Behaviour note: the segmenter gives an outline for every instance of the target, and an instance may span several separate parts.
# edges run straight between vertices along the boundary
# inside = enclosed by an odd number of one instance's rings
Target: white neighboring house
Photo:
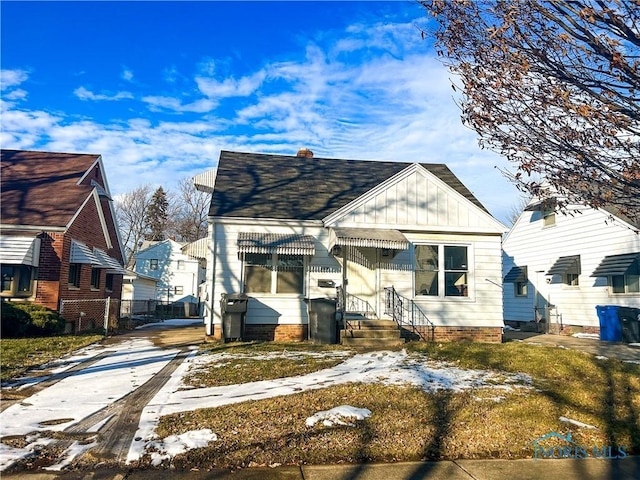
[[[199,286],[205,279],[205,270],[201,260],[183,252],[192,244],[183,244],[169,239],[164,241],[154,242],[149,242],[147,246],[136,253],[134,269],[136,273],[158,280],[154,299],[168,302],[181,301],[186,296],[198,297]]]
[[[158,281],[158,279],[131,270],[127,270],[123,278],[122,300],[155,300]]]
[[[503,241],[503,271],[504,279],[503,298],[505,323],[531,330],[549,329],[553,333],[599,332],[600,323],[596,306],[614,305],[640,308],[640,226],[638,221],[605,209],[597,210],[582,206],[571,207],[568,211],[577,212],[564,214],[556,211],[554,197],[544,201],[534,200],[527,206]],[[536,324],[544,319],[547,325]]]

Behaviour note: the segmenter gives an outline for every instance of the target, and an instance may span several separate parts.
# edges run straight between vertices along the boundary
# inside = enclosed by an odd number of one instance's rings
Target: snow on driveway
[[[35,394],[5,409],[0,415],[0,437],[28,435],[29,445],[23,448],[13,448],[0,442],[0,471],[4,470],[15,461],[28,455],[38,446],[52,441],[38,432],[51,431],[62,431],[123,397],[148,381],[176,356],[179,350],[166,350],[155,347],[149,339],[131,339],[108,347],[83,349],[82,354],[73,356],[73,361],[66,362],[65,368],[69,368],[80,358],[85,359],[102,354],[106,356],[85,368],[72,373],[67,377]]]

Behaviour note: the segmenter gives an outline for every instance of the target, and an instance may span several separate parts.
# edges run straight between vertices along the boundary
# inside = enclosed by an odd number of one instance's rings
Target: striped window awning
[[[90,264],[99,268],[103,263],[96,257],[91,249],[83,243],[79,242],[75,240],[71,240],[71,252],[69,262],[72,263],[86,264]]]
[[[528,270],[526,266],[524,267],[513,266],[507,274],[504,279],[504,283],[513,283],[528,282]]]
[[[275,253],[287,255],[300,255],[313,256],[315,253],[315,241],[313,237],[308,235],[294,234],[262,233],[260,232],[239,232],[237,241],[238,251],[241,253],[253,253],[264,254]]]
[[[367,247],[400,250],[407,250],[411,244],[400,231],[389,229],[341,228],[337,227],[330,229],[329,246],[329,251],[335,246],[346,246]]]
[[[40,247],[40,239],[35,237],[25,236],[0,236],[0,264],[28,265],[38,267],[39,263]]]
[[[206,237],[184,245],[181,249],[183,254],[187,255],[192,258],[197,259],[207,259],[207,252],[209,243],[209,239]]]
[[[580,255],[574,255],[572,256],[568,256],[560,257],[553,265],[545,275],[581,274],[581,270]]]
[[[629,274],[636,275],[640,274],[640,253],[634,253],[605,256],[604,258],[598,266],[590,276],[593,277],[602,277],[612,275],[627,275]]]
[[[107,269],[107,273],[114,274],[124,275],[127,273],[123,266],[115,259],[111,257],[104,251],[94,247],[93,252],[94,256],[101,262],[101,266],[96,267],[99,268],[103,268]]]

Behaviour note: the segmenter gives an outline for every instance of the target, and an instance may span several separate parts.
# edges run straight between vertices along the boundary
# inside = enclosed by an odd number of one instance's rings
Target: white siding
[[[250,232],[295,233],[311,235],[316,239],[316,255],[308,261],[305,295],[287,295],[251,294],[246,320],[248,324],[306,324],[308,320],[307,309],[303,298],[335,297],[335,288],[318,287],[318,280],[333,280],[336,286],[342,284],[341,263],[328,253],[328,229],[304,227],[270,227],[254,225],[215,224],[215,269],[221,273],[212,278],[213,294],[211,301],[214,323],[220,325],[220,301],[222,293],[241,293],[241,262],[238,257],[237,238],[239,231]],[[470,285],[469,297],[436,297],[416,301],[434,324],[446,326],[502,326],[502,311],[500,236],[405,233],[410,242],[435,242],[443,244],[458,244],[468,246],[470,267],[469,278]],[[399,293],[408,298],[413,298],[413,269],[412,250],[401,251],[390,263],[378,269],[370,268],[368,277],[364,271],[368,268],[360,265],[356,267],[362,270],[361,277],[351,275],[349,279],[348,291],[369,301],[381,317],[384,309],[384,287],[394,286]],[[372,283],[378,286],[377,298],[369,298],[361,292],[370,288]]]
[[[495,219],[429,172],[420,167],[411,169],[394,182],[373,190],[356,201],[340,214],[333,215],[329,222],[333,226],[367,227],[373,225],[385,226],[389,228],[421,230],[426,229],[465,232],[481,232],[500,233],[505,230]]]
[[[198,298],[199,285],[205,278],[205,272],[200,266],[198,261],[182,253],[181,249],[182,245],[171,240],[167,240],[151,246],[137,253],[136,257],[135,272],[155,278],[158,282],[156,292],[151,298],[174,301],[190,295]],[[158,270],[150,270],[150,259],[158,259]],[[182,293],[176,293],[176,287],[182,287]]]
[[[222,293],[241,293],[242,264],[238,256],[237,240],[238,232],[291,233],[310,235],[316,239],[316,255],[308,261],[304,295],[295,296],[251,294],[246,322],[258,324],[304,324],[308,322],[305,298],[335,297],[335,287],[323,288],[318,285],[318,280],[331,280],[337,285],[342,285],[342,259],[332,257],[328,251],[330,227],[399,229],[412,242],[437,242],[443,244],[460,244],[468,246],[470,267],[469,276],[471,284],[469,297],[444,297],[421,299],[420,304],[435,325],[458,326],[503,327],[501,279],[501,235],[507,229],[487,213],[420,166],[414,165],[339,210],[314,226],[305,226],[300,222],[247,220],[241,222],[229,220],[210,224],[211,252],[207,263],[210,267],[206,287],[211,289],[207,304],[213,324],[221,324],[220,301]],[[379,251],[372,249],[359,249],[369,266],[351,265],[347,290],[369,301],[380,317],[384,312],[384,287],[393,286],[405,297],[413,298],[413,249],[399,252],[393,259],[377,267],[378,261],[383,262]]]
[[[151,300],[156,298],[156,281],[137,277],[135,278],[131,278],[127,276],[123,284],[122,295],[122,300]]]
[[[595,305],[622,305],[640,307],[640,294],[612,295],[606,285],[606,278],[589,277],[605,256],[640,251],[640,236],[632,231],[628,226],[620,222],[612,222],[607,213],[585,208],[580,213],[572,215],[556,214],[556,225],[543,228],[540,212],[523,212],[504,242],[504,276],[515,265],[528,268],[529,285],[527,298],[515,297],[513,284],[504,284],[504,320],[533,320],[537,292],[539,305],[542,309],[547,304],[555,305],[563,323],[581,326],[599,326]],[[557,275],[552,277],[545,275],[559,257],[580,255],[581,273],[578,287],[563,285],[561,276]]]
[[[213,224],[214,249],[212,259],[216,274],[212,276],[213,290],[209,306],[213,311],[213,323],[221,324],[220,302],[222,294],[241,293],[242,263],[238,255],[237,239],[239,232],[288,233],[310,235],[316,238],[316,256],[309,260],[305,282],[305,295],[264,294],[252,293],[245,321],[249,324],[308,324],[307,308],[303,298],[335,296],[335,289],[321,288],[317,286],[318,279],[334,280],[336,284],[341,283],[341,272],[339,264],[329,256],[327,249],[328,239],[328,232],[321,227],[300,227],[231,224]]]
[[[435,325],[444,326],[503,326],[503,317],[501,281],[501,240],[499,236],[406,233],[407,238],[413,243],[435,243],[445,245],[464,245],[468,247],[469,263],[469,297],[415,297],[416,303]],[[394,268],[383,269],[380,274],[383,286],[393,286],[399,294],[407,298],[413,299],[414,285],[412,249],[399,254],[394,260]]]

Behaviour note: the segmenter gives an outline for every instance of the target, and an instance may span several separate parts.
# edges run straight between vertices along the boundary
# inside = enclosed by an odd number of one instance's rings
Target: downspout
[[[347,268],[348,258],[350,251],[350,246],[344,244],[343,249],[343,260],[342,283],[342,299],[343,313],[342,311],[343,319],[343,325],[346,331],[347,328],[345,319],[345,315],[347,307],[347,302],[346,304],[347,296],[347,286],[348,282],[347,273]]]
[[[212,221],[209,225],[211,229],[209,236],[211,240],[209,251],[209,255],[211,260],[209,269],[209,263],[207,266],[207,276],[211,275],[209,286],[211,287],[211,294],[207,299],[208,308],[209,312],[208,317],[206,320],[206,335],[210,336],[214,335],[214,310],[213,303],[215,296],[215,280],[217,264],[216,263],[216,248],[215,225]]]

